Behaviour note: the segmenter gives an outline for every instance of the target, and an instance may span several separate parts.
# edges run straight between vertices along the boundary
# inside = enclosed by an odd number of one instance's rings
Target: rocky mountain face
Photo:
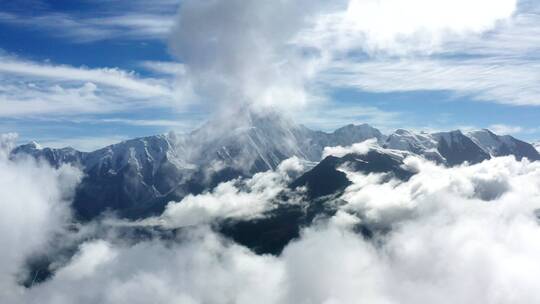
[[[368,125],[348,125],[331,133],[312,130],[276,114],[243,113],[236,119],[211,121],[187,135],[171,133],[129,140],[87,153],[70,148],[54,149],[41,147],[34,142],[13,149],[12,156],[24,154],[47,161],[55,167],[67,163],[83,168],[85,176],[76,193],[74,207],[80,219],[90,219],[108,210],[130,218],[137,218],[160,212],[169,201],[178,201],[187,195],[200,193],[224,181],[276,168],[282,160],[295,156],[315,166],[312,170],[321,170],[327,166],[331,167],[342,160],[327,158],[321,162],[324,147],[335,146],[348,146],[374,137],[381,147],[413,153],[434,161],[451,166],[458,165],[464,162],[477,163],[495,156],[513,155],[518,159],[540,160],[540,154],[533,146],[510,136],[498,136],[487,130],[464,133],[457,131],[433,133],[417,133],[405,130],[398,130],[388,136]],[[380,170],[379,165],[370,160],[366,170]],[[327,172],[326,185],[336,180],[329,177],[336,172]],[[304,183],[311,179],[306,176]],[[312,188],[323,189],[320,185]],[[312,175],[321,174],[313,171]]]

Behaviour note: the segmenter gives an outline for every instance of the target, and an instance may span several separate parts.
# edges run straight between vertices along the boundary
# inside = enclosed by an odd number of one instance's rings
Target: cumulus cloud
[[[376,137],[362,142],[353,144],[353,145],[347,147],[339,146],[329,147],[325,147],[322,154],[322,158],[329,156],[342,157],[348,154],[358,154],[363,155],[368,153],[372,149],[376,147],[377,141]]]
[[[421,216],[427,212],[465,207],[483,206],[488,210],[503,208],[513,214],[512,208],[516,208],[521,211],[532,213],[537,203],[535,199],[539,194],[533,185],[536,181],[540,168],[538,162],[530,163],[526,160],[519,162],[512,161],[512,157],[497,158],[472,166],[462,166],[450,168],[445,168],[422,160],[416,157],[409,157],[404,161],[407,168],[418,173],[405,183],[397,181],[382,183],[379,175],[362,176],[355,173],[347,172],[348,176],[354,183],[345,192],[343,199],[347,202],[344,209],[359,211],[366,220],[378,223],[396,224],[398,220],[413,219],[422,211]],[[522,190],[520,185],[526,185],[532,182],[526,180],[533,180],[531,186],[534,190]],[[382,198],[379,193],[387,193]],[[523,196],[517,199],[516,195]],[[457,212],[464,211],[460,208]]]
[[[361,49],[371,54],[384,53],[392,55],[405,55],[411,53],[431,53],[440,51],[442,46],[449,38],[464,37],[485,32],[494,28],[498,21],[508,20],[513,14],[517,8],[517,0],[500,0],[494,1],[484,0],[471,2],[462,0],[455,1],[439,0],[433,1],[417,0],[411,1],[389,0],[350,0],[345,11],[340,11],[324,15],[317,20],[317,26],[306,33],[305,42],[310,40],[314,45],[342,51],[348,51],[352,49]]]
[[[540,174],[540,164],[526,161],[518,162],[509,157],[497,158],[470,167],[444,168],[416,159],[409,159],[407,164],[419,169],[419,173],[404,183],[381,183],[368,177],[356,176],[357,180],[343,197],[348,202],[343,209],[353,213],[358,212],[364,222],[389,225],[392,229],[390,233],[381,236],[383,246],[378,251],[379,263],[386,268],[385,285],[389,288],[384,292],[399,303],[449,303],[455,300],[462,303],[485,302],[534,302],[539,300],[532,287],[537,279],[535,273],[540,264],[533,260],[540,247],[536,235],[540,228],[535,213],[540,206],[538,186]]]
[[[205,224],[209,224],[216,221],[226,219],[237,219],[248,220],[263,216],[263,213],[276,207],[277,202],[273,201],[277,195],[286,190],[287,184],[294,175],[305,170],[299,158],[293,157],[282,162],[275,171],[270,171],[258,173],[246,180],[235,180],[222,183],[209,192],[198,195],[189,195],[179,202],[170,202],[160,217],[143,220],[140,224],[147,225],[159,225],[166,228],[174,228]]]
[[[191,231],[176,243],[168,244],[161,242],[143,242],[132,246],[116,244],[106,241],[90,241],[83,246],[72,263],[59,270],[58,275],[51,280],[28,290],[25,298],[28,302],[37,301],[41,303],[105,303],[169,303],[173,302],[190,303],[252,303],[255,299],[262,303],[275,303],[279,301],[280,293],[276,289],[282,282],[283,273],[278,261],[271,256],[257,256],[245,248],[229,242],[206,229],[197,229]]]

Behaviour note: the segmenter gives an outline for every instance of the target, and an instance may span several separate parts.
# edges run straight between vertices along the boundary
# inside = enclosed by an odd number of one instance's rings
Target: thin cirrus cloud
[[[9,74],[40,78],[46,78],[61,81],[87,81],[95,83],[133,91],[147,95],[164,95],[168,93],[168,89],[160,84],[155,80],[147,80],[139,79],[132,73],[114,68],[97,68],[93,69],[81,67],[80,68],[64,65],[43,64],[6,57],[1,57],[0,69],[0,73],[5,74]]]
[[[332,67],[328,68],[321,77],[322,81],[337,87],[350,87],[369,92],[392,92],[435,91],[448,91],[460,95],[465,95],[477,100],[512,105],[540,105],[540,90],[536,85],[540,79],[538,69],[540,62],[533,60],[524,60],[512,58],[463,59],[459,60],[448,59],[414,58],[407,59],[377,60],[362,62],[352,62],[348,61],[334,62]],[[519,81],[510,81],[513,79],[519,79]]]
[[[136,108],[153,107],[178,108],[184,95],[180,86],[173,86],[174,81],[169,77],[155,78],[141,77],[134,73],[115,68],[97,68],[77,67],[30,61],[2,55],[0,66],[0,115],[17,117],[30,115],[45,114],[56,116],[61,115],[92,114],[120,112]]]
[[[173,18],[178,5],[180,1],[158,0],[149,5],[143,1],[95,1],[95,14],[91,16],[64,12],[62,13],[46,10],[47,5],[35,10],[34,14],[23,13],[24,3],[16,9],[0,11],[0,23],[13,26],[23,27],[34,30],[43,31],[53,36],[63,37],[77,43],[90,43],[103,40],[117,39],[138,40],[145,40],[164,39],[167,35],[174,23]]]

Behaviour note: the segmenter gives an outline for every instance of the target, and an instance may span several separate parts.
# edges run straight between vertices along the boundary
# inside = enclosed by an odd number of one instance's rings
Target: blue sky
[[[297,0],[295,4],[274,5],[248,0],[212,1],[179,0],[135,1],[114,0],[46,1],[35,0],[16,1],[0,0],[0,132],[17,132],[22,142],[32,140],[51,146],[70,145],[83,150],[89,150],[124,139],[173,131],[186,132],[200,125],[213,110],[233,107],[243,103],[284,109],[297,120],[313,128],[328,130],[350,123],[369,123],[387,132],[400,128],[433,131],[438,130],[487,128],[531,141],[540,139],[540,19],[538,5],[530,1],[500,0],[453,1],[435,0],[433,7],[420,0],[406,1],[384,0],[373,6],[374,0],[337,0],[332,6],[318,1]]]

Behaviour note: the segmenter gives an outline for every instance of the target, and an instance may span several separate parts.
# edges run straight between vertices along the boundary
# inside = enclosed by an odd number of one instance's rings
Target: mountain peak
[[[26,144],[19,146],[22,148],[28,149],[39,150],[43,149],[43,147],[35,141],[31,141]]]
[[[335,130],[332,134],[336,136],[343,137],[348,137],[350,142],[351,141],[354,143],[360,142],[371,138],[375,138],[379,141],[383,140],[384,136],[379,130],[375,128],[368,124],[363,124],[357,125],[353,124],[349,124],[345,126]]]

